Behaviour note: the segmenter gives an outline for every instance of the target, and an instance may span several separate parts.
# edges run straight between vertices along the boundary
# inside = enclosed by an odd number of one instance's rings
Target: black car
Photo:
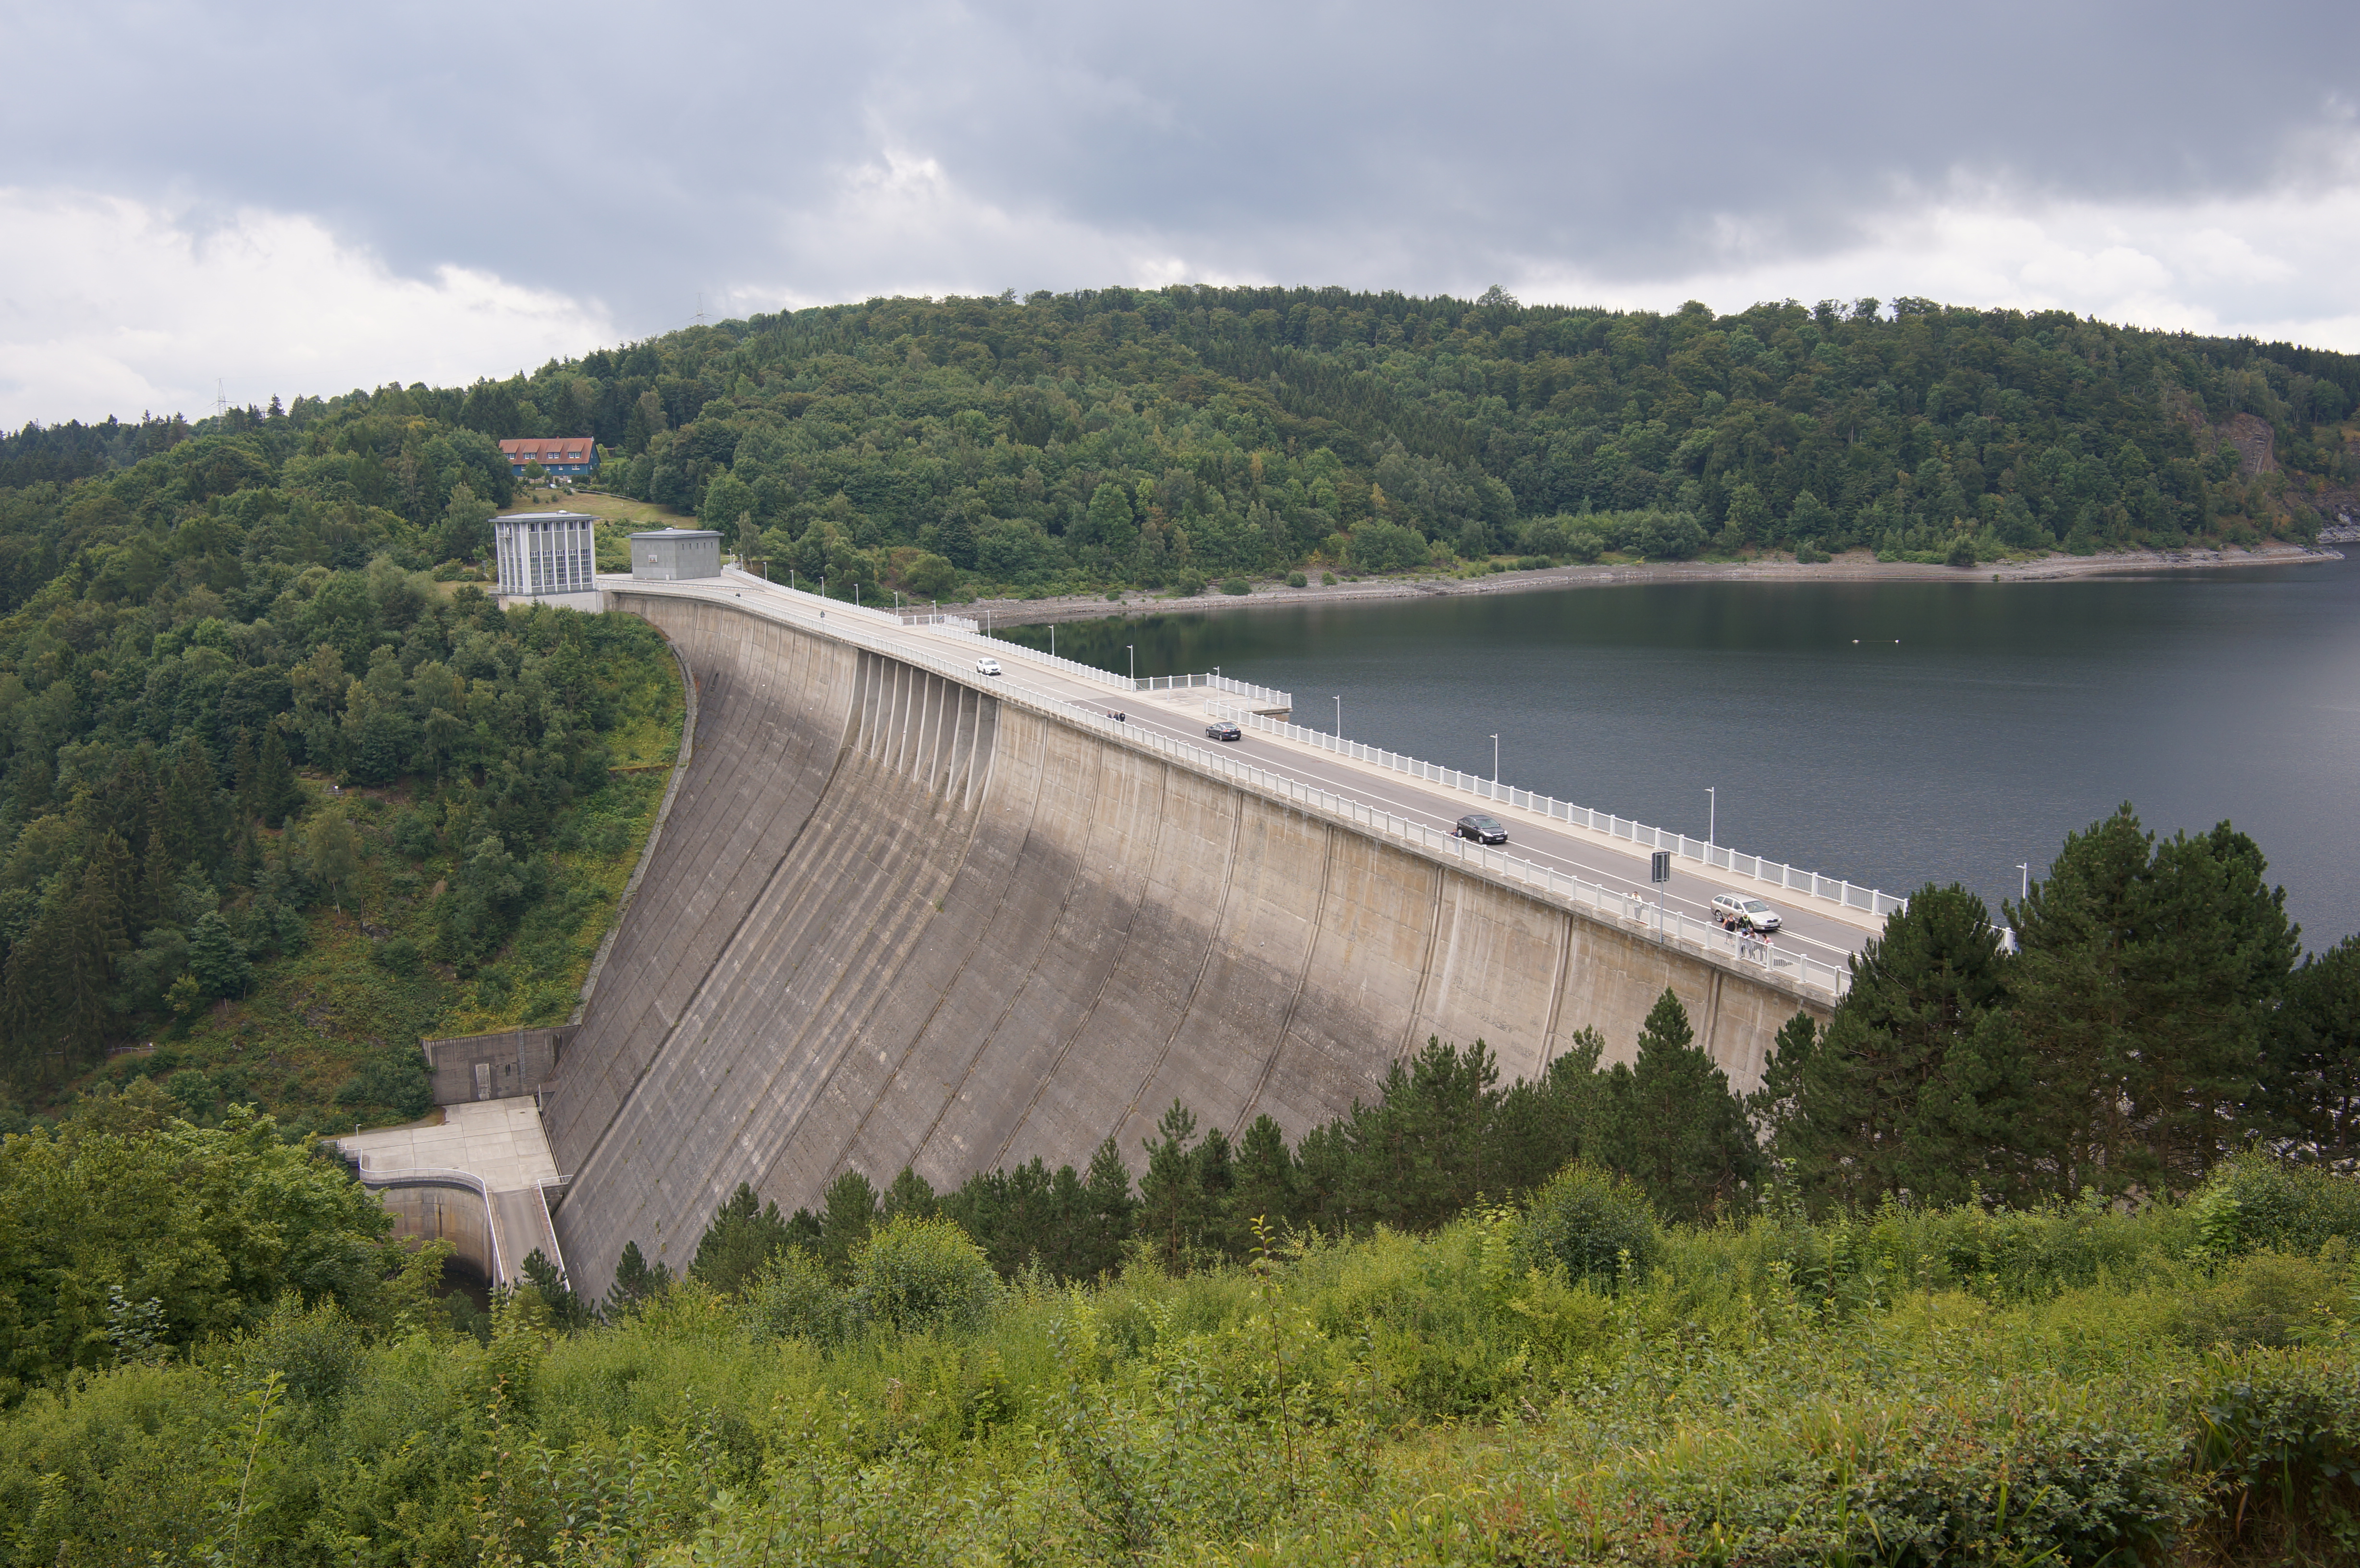
[[[1205,733],[1210,738],[1226,742],[1241,740],[1242,736],[1241,727],[1233,722],[1221,721],[1206,725]]]
[[[1507,843],[1507,833],[1503,825],[1494,818],[1482,814],[1470,814],[1458,820],[1454,831],[1456,835],[1481,844],[1501,844]]]

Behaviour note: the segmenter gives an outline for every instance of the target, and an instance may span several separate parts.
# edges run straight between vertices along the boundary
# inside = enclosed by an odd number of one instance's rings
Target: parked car
[[[1206,725],[1205,732],[1209,738],[1226,742],[1240,741],[1242,737],[1241,727],[1233,722],[1219,721]]]
[[[1507,833],[1503,825],[1494,818],[1484,814],[1469,814],[1459,819],[1454,830],[1456,835],[1481,844],[1502,844],[1507,842]]]
[[[997,660],[991,658],[987,657],[978,659],[976,663],[977,671],[983,676],[995,677],[1002,675],[1002,668]]]
[[[1711,898],[1711,907],[1717,920],[1725,925],[1734,925],[1749,930],[1763,931],[1776,931],[1782,924],[1782,918],[1770,905],[1759,898],[1734,893],[1720,893]]]

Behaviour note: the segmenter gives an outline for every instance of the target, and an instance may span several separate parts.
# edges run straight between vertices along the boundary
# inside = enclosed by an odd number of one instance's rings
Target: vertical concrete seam
[[[1087,1032],[1116,975],[1121,973],[1141,909],[1145,906],[1148,879],[1142,875],[1140,897],[1131,901],[1112,961],[1071,1029],[1067,1030],[1046,1071],[1040,1076],[1022,1112],[1015,1118],[995,1156],[995,1167],[1003,1163],[1017,1137],[1030,1123],[1049,1083],[1055,1081],[1076,1042]],[[1090,819],[1082,836],[1085,866],[1092,844],[1090,829],[1096,826],[1100,791],[1092,791]],[[1160,844],[1161,828],[1168,814],[1159,810],[1153,814],[1153,833],[1148,850],[1150,866]],[[1099,757],[1112,755],[1136,764],[1139,755],[1120,748],[1099,747]],[[1155,773],[1159,795],[1170,774],[1160,767]],[[1131,1113],[1126,1109],[1119,1115],[1115,1133]]]
[[[998,1037],[1040,966],[1042,953],[1054,938],[1087,867],[1087,857],[1076,857],[1055,919],[1043,923],[1031,961],[1020,971],[1022,978],[1007,989],[1002,1007],[973,1048],[956,1084],[949,1084],[936,1112],[910,1152],[912,1164],[925,1152],[952,1107],[958,1103],[982,1058]],[[1047,747],[1054,732],[1050,725],[1034,725],[1041,738],[1042,765],[1035,768],[1035,781],[1023,836],[1011,857],[1011,875],[1002,884],[998,908],[1004,908],[1018,881],[1016,874],[1039,827],[1042,795],[1048,782]],[[969,947],[904,1055],[904,1064],[923,1039],[944,1003],[971,964],[981,944],[979,941]],[[860,1127],[865,1128],[869,1113],[864,1113]]]
[[[1138,1113],[1140,1101],[1149,1084],[1155,1080],[1175,1042],[1188,1026],[1206,975],[1219,946],[1234,882],[1241,834],[1244,796],[1240,791],[1227,790],[1232,804],[1229,849],[1223,858],[1221,895],[1208,924],[1207,942],[1186,992],[1177,1010],[1174,1026],[1141,1080],[1122,1119]],[[1221,780],[1203,779],[1218,786]]]
[[[1320,933],[1325,930],[1335,852],[1335,826],[1303,813],[1292,813],[1307,822],[1317,822],[1322,831],[1321,881],[1294,988],[1281,1020],[1277,1033],[1251,1094],[1229,1129],[1232,1139],[1240,1136],[1258,1105],[1290,1038],[1292,1023],[1306,991],[1317,953]]]
[[[1562,1012],[1562,1002],[1568,981],[1573,936],[1572,919],[1569,911],[1557,910],[1557,952],[1553,975],[1546,1020],[1543,1029],[1539,1067],[1544,1073],[1556,1054],[1555,1046]]]
[[[653,1067],[671,1051],[683,1021],[692,1016],[697,1004],[744,933],[747,923],[761,907],[805,835],[817,811],[805,814],[762,883],[708,961],[696,985],[688,990],[678,1019],[668,1022],[661,1037],[617,1098],[617,1104],[582,1160],[579,1173],[588,1174],[599,1161],[614,1127],[632,1104]],[[848,709],[826,777],[814,800],[823,800],[835,785],[859,717],[856,703]]]
[[[1421,960],[1416,991],[1412,1003],[1402,1042],[1395,1051],[1395,1060],[1404,1059],[1415,1051],[1415,1036],[1426,1011],[1426,1000],[1432,979],[1434,954],[1441,921],[1445,889],[1449,873],[1448,867],[1437,862],[1433,864],[1435,877],[1433,898],[1426,937],[1426,947]]]

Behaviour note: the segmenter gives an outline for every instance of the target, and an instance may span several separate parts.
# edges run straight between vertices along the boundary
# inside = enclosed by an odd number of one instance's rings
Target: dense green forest
[[[89,540],[125,541],[124,522],[191,506],[242,529],[272,518],[310,559],[356,567],[381,542],[418,567],[479,546],[464,527],[436,537],[453,485],[506,500],[494,438],[591,433],[607,452],[600,486],[699,517],[780,570],[924,594],[1111,584],[1179,585],[1306,564],[1377,571],[1504,558],[1562,560],[1872,549],[1886,556],[1968,561],[2014,553],[2309,538],[2322,506],[2358,506],[2360,358],[2294,346],[2124,329],[2065,314],[1956,309],[1917,299],[1765,304],[1722,318],[1694,303],[1672,314],[1522,306],[1496,290],[1476,301],[1318,289],[1177,288],[991,299],[880,299],[695,328],[463,389],[395,386],[202,420],[33,428],[0,440],[0,607],[19,602]],[[122,507],[95,506],[89,481],[145,467],[170,495],[115,492]],[[294,459],[267,503],[229,495]],[[202,447],[170,468],[144,465],[182,442]]]
[[[494,441],[479,431],[384,408],[308,403],[212,419],[30,431],[8,442],[0,474],[24,482],[0,495],[0,1070],[21,1102],[38,1106],[122,1043],[156,1042],[116,1072],[161,1075],[192,1116],[257,1099],[285,1114],[289,1128],[418,1115],[425,1106],[418,1036],[564,1016],[661,788],[661,774],[615,772],[668,759],[680,703],[677,673],[657,636],[639,623],[538,608],[500,611],[457,564],[481,552],[511,479]]]

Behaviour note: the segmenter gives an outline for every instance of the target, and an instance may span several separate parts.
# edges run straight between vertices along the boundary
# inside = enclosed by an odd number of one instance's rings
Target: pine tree
[[[1296,1172],[1294,1160],[1282,1128],[1273,1118],[1264,1113],[1249,1127],[1239,1146],[1232,1204],[1233,1215],[1249,1236],[1252,1220],[1262,1218],[1273,1233],[1296,1226]]]
[[[1743,1185],[1754,1179],[1759,1159],[1743,1106],[1731,1091],[1725,1073],[1696,1044],[1685,1008],[1668,987],[1651,1009],[1639,1035],[1635,1062],[1616,1065],[1609,1078],[1610,1108],[1602,1119],[1601,1150],[1612,1166],[1635,1181],[1666,1218],[1696,1222],[1732,1212]]]
[[[2298,934],[2284,917],[2282,890],[2267,887],[2260,851],[2225,822],[2199,838],[2183,834],[2158,846],[2128,806],[2067,841],[2049,873],[2011,913],[2024,950],[2009,983],[2042,1089],[2042,1108],[2063,1145],[2058,1182],[2065,1191],[2188,1190],[2243,1139],[2242,1106],[2258,1089],[2267,1034],[2292,969]]]
[[[601,1314],[609,1323],[619,1321],[640,1304],[661,1294],[671,1285],[671,1271],[661,1262],[650,1266],[634,1240],[627,1242],[614,1270],[614,1279],[602,1304]]]
[[[261,813],[261,794],[258,764],[249,731],[242,726],[238,731],[233,758],[234,790],[236,818],[241,825],[249,823]]]
[[[909,1165],[905,1165],[886,1192],[881,1203],[881,1218],[890,1219],[905,1214],[923,1219],[934,1217],[939,1206],[937,1197],[930,1184]]]
[[[790,1243],[789,1225],[781,1219],[775,1203],[763,1203],[748,1183],[743,1182],[716,1209],[713,1222],[703,1235],[689,1269],[691,1276],[723,1293],[734,1293],[773,1255]]]
[[[1114,1137],[1108,1137],[1094,1152],[1082,1182],[1089,1224],[1083,1245],[1075,1249],[1076,1278],[1092,1278],[1116,1268],[1131,1236],[1137,1206],[1128,1171]]]
[[[829,1270],[840,1282],[850,1279],[855,1252],[876,1226],[879,1217],[879,1200],[873,1185],[864,1174],[849,1169],[839,1175],[823,1193],[820,1257]]]
[[[1181,1271],[1196,1245],[1207,1214],[1197,1163],[1191,1156],[1196,1126],[1195,1116],[1176,1099],[1159,1121],[1156,1138],[1142,1141],[1149,1165],[1140,1182],[1139,1231],[1151,1239],[1156,1258],[1171,1271]]]
[[[178,759],[164,781],[160,819],[168,855],[177,866],[198,865],[210,876],[219,867],[224,828],[214,767],[198,742],[191,738],[182,743]]]
[[[278,723],[267,724],[257,759],[256,788],[258,813],[266,826],[279,827],[296,813],[302,799]]]
[[[1958,1195],[1981,1169],[1983,1139],[1994,1131],[1989,1106],[2005,1106],[2012,1118],[2027,1115],[2024,1063],[2001,1033],[1986,1035],[1981,1050],[1950,1061],[1972,1040],[1985,1016],[2004,1003],[2003,962],[1997,932],[1981,898],[1961,887],[1928,887],[1917,892],[1852,962],[1852,985],[1827,1030],[1796,1060],[1773,1062],[1776,1094],[1792,1102],[1778,1120],[1776,1152],[1814,1200],[1870,1205],[1902,1191]],[[2037,1121],[2014,1128],[2032,1160],[2045,1155],[2051,1141]]]
[[[2353,935],[2324,953],[2310,956],[2289,979],[2286,1004],[2278,1010],[2267,1044],[2258,1110],[2270,1136],[2284,1142],[2291,1158],[2341,1167],[2360,1155],[2360,935]]]

